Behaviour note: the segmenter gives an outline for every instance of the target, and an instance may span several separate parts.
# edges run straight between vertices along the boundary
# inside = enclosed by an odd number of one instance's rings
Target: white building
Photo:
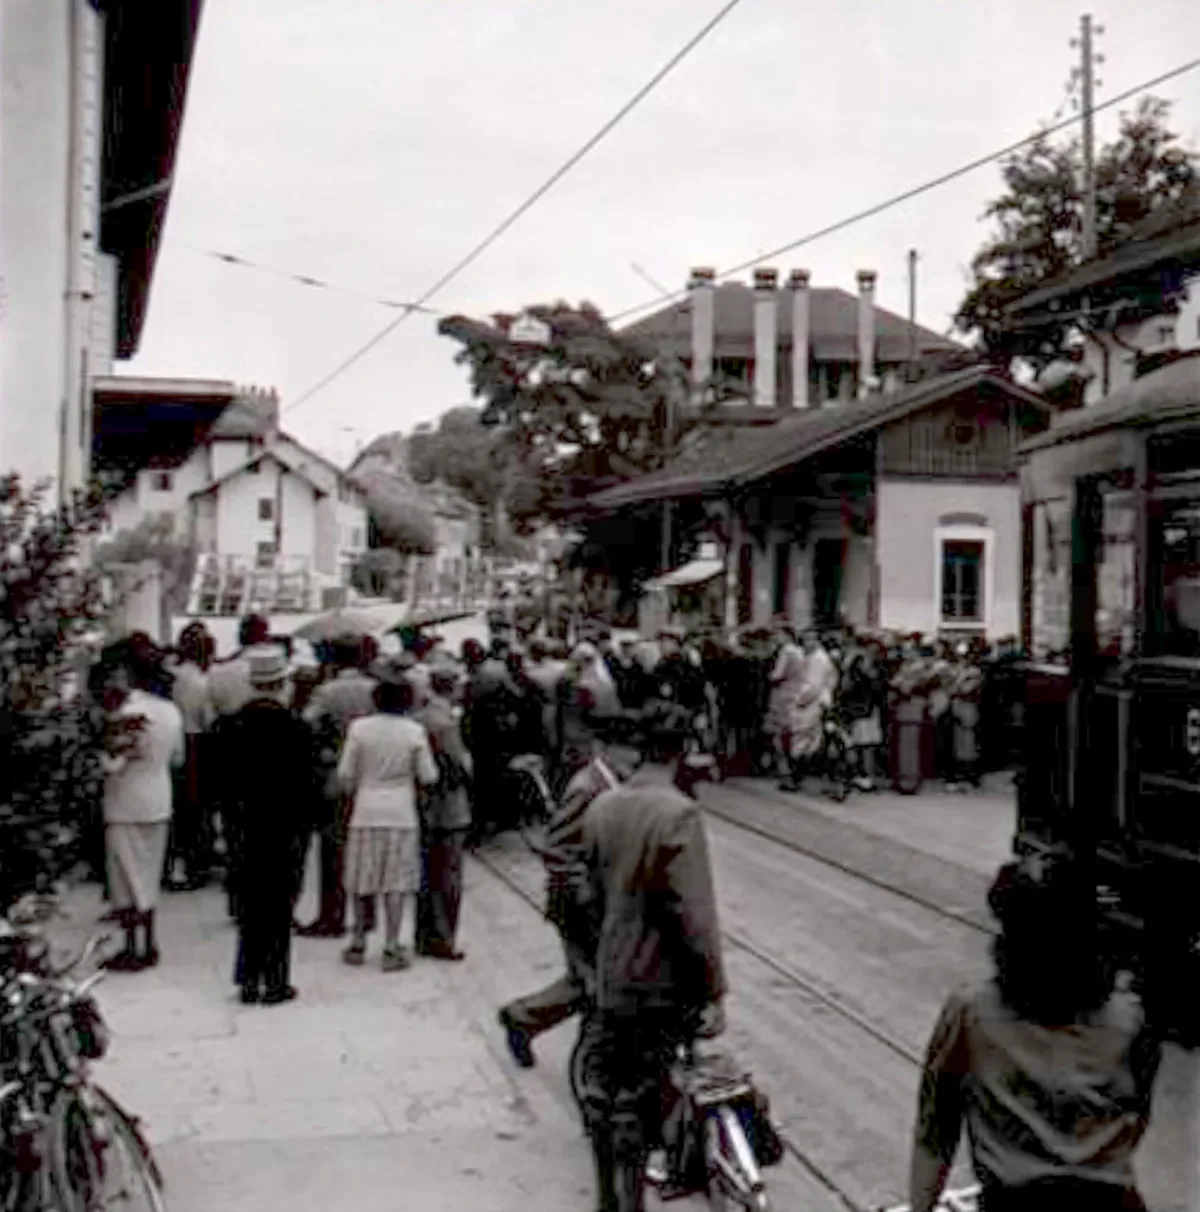
[[[107,532],[131,531],[149,517],[171,516],[176,534],[194,545],[201,560],[192,600],[195,613],[243,613],[248,609],[312,609],[320,606],[324,591],[347,587],[353,563],[367,547],[366,498],[343,471],[278,428],[278,398],[272,393],[236,390],[232,384],[121,378],[97,380],[98,461],[104,465],[125,464],[125,486],[111,503]],[[125,427],[147,446],[143,454],[120,438],[122,411],[128,419]],[[223,408],[208,424],[196,419],[206,395],[214,411],[221,400]],[[172,415],[169,420],[156,419],[155,409]]]
[[[49,479],[66,488],[83,484],[89,473],[92,376],[111,373],[113,360],[132,357],[139,341],[167,200],[202,0],[158,0],[153,5],[125,0],[4,0],[0,7],[0,271],[3,293],[0,321],[0,471],[19,470],[28,482]]]

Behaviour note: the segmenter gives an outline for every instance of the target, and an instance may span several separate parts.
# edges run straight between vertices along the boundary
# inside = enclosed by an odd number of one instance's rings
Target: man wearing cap
[[[320,831],[320,910],[317,919],[299,930],[303,937],[341,938],[346,932],[346,902],[342,884],[342,855],[346,825],[336,771],[349,727],[354,720],[374,714],[375,680],[367,676],[363,669],[365,654],[361,642],[356,638],[340,637],[331,645],[335,675],[314,691],[303,717],[315,733],[325,776],[325,792],[323,809],[315,826]]]
[[[310,835],[322,792],[313,732],[287,704],[288,666],[282,651],[272,645],[249,650],[247,660],[251,699],[239,712],[220,721],[230,765],[223,772],[226,783],[225,801],[239,843],[232,869],[238,909],[239,944],[235,978],[244,1003],[280,1004],[297,996],[290,983],[291,924],[295,899],[298,894],[299,851]]]

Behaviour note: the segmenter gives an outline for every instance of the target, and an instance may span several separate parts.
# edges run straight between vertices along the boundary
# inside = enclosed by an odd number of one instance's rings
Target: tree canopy
[[[1005,160],[1001,170],[1006,191],[986,207],[985,218],[994,222],[994,231],[972,261],[975,281],[955,316],[960,331],[977,334],[988,354],[999,362],[1022,356],[1043,365],[1062,355],[1068,344],[1071,321],[1055,320],[1015,329],[1004,320],[1006,306],[1071,269],[1084,260],[1083,148],[1079,137],[1057,141],[1045,135]],[[1200,186],[1195,153],[1184,148],[1169,126],[1170,102],[1147,96],[1130,112],[1121,114],[1117,139],[1098,148],[1095,161],[1097,251],[1101,256],[1197,199]]]
[[[513,517],[550,516],[594,488],[657,468],[669,450],[663,440],[674,403],[685,389],[682,367],[664,359],[652,342],[613,330],[598,309],[586,302],[575,307],[563,301],[525,308],[520,314],[546,326],[545,342],[511,339],[516,315],[500,314],[487,323],[458,316],[442,320],[438,331],[459,344],[455,361],[469,368],[473,395],[482,403],[481,422],[501,432],[501,462],[506,465]]]

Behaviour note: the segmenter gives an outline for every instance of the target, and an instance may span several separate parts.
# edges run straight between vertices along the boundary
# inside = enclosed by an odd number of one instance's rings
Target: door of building
[[[774,549],[773,611],[776,616],[790,619],[792,603],[792,575],[791,542],[777,542]]]
[[[813,622],[815,626],[824,628],[836,626],[840,620],[840,599],[845,551],[845,540],[839,539],[816,539],[813,557]]]

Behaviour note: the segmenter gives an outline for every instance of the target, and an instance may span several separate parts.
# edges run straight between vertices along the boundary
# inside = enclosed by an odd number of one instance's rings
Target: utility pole
[[[908,255],[908,277],[909,299],[908,303],[909,337],[909,360],[911,364],[915,364],[917,357],[917,332],[916,328],[917,310],[917,268],[919,257],[916,249],[910,249]]]
[[[1103,61],[1103,56],[1094,55],[1094,38],[1104,33],[1103,26],[1093,25],[1091,14],[1084,14],[1081,19],[1080,36],[1070,44],[1080,50],[1081,62],[1078,71],[1081,93],[1079,103],[1082,114],[1083,165],[1083,254],[1085,261],[1096,256],[1098,247],[1097,232],[1094,116],[1095,89],[1101,82],[1095,78],[1094,68]]]

